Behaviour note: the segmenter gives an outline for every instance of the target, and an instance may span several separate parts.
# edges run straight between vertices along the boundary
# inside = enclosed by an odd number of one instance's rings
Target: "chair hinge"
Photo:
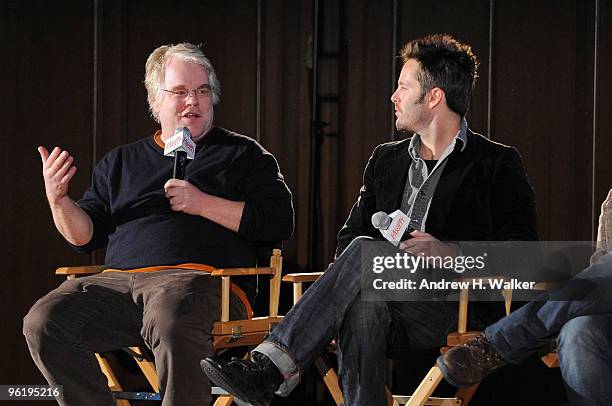
[[[232,326],[232,330],[231,328],[232,334],[230,338],[229,338],[227,342],[230,343],[237,341],[243,337],[242,330],[241,326]]]

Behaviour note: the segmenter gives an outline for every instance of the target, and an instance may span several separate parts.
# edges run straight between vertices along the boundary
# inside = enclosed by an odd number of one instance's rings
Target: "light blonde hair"
[[[153,108],[160,92],[165,78],[165,72],[167,63],[173,58],[196,63],[202,66],[207,73],[212,95],[212,103],[216,104],[220,101],[221,87],[213,66],[209,59],[205,56],[200,47],[190,43],[184,43],[164,45],[159,47],[152,52],[148,58],[145,67],[145,75],[144,82],[147,92],[147,100],[149,105],[149,109],[154,119],[159,123],[159,118],[157,113]]]

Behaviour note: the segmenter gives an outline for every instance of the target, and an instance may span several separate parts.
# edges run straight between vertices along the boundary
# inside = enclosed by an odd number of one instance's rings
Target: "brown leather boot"
[[[493,348],[483,332],[481,334],[460,345],[453,347],[437,359],[437,364],[441,370],[443,375],[448,382],[457,387],[468,387],[483,380],[487,376],[497,369],[508,364]]]

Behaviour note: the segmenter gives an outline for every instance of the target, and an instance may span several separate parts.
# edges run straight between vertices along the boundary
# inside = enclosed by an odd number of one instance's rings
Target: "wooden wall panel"
[[[339,80],[340,84],[338,152],[337,191],[333,195],[337,202],[335,213],[329,213],[331,222],[335,231],[331,237],[335,236],[346,219],[351,207],[355,203],[363,178],[363,172],[368,159],[376,145],[390,140],[390,127],[389,122],[392,116],[392,104],[390,100],[392,92],[390,75],[394,51],[392,47],[393,1],[372,2],[364,1],[342,1],[340,28],[341,32]],[[332,254],[335,249],[335,242],[328,245],[327,255]]]
[[[472,97],[471,106],[467,117],[470,128],[479,133],[486,134],[488,125],[487,119],[488,101],[489,18],[490,2],[486,0],[468,0],[459,2],[451,0],[445,0],[434,2],[400,1],[398,11],[398,29],[397,54],[405,43],[429,34],[440,33],[450,34],[460,41],[469,44],[480,62],[479,77]],[[401,68],[401,60],[398,60],[397,71],[398,78]],[[405,137],[407,134],[400,134],[399,138]]]
[[[96,123],[94,137],[94,144],[96,153],[92,165],[99,160],[111,149],[130,140],[126,132],[127,122],[126,118],[130,114],[137,115],[133,110],[135,106],[127,106],[127,74],[125,52],[126,28],[124,23],[125,13],[125,1],[120,0],[116,1],[102,0],[98,4],[94,20],[96,24],[97,38],[95,50],[96,66],[95,86],[97,90],[96,97]],[[142,112],[142,105],[145,101],[141,99],[138,109]],[[144,74],[144,66],[139,70]],[[144,115],[143,120],[148,116]]]
[[[268,0],[262,2],[263,25],[262,30],[262,126],[261,143],[277,157],[286,182],[293,194],[294,207],[296,215],[296,226],[293,239],[284,245],[286,269],[295,271],[302,270],[306,263],[306,258],[308,219],[308,201],[309,189],[308,178],[310,130],[309,73],[306,63],[309,46],[308,39],[312,32],[312,4],[298,0]]]
[[[593,38],[592,9],[594,2],[582,1],[536,1],[496,2],[494,24],[494,63],[493,98],[492,102],[494,139],[517,147],[523,156],[526,168],[536,192],[541,238],[556,240],[588,240],[591,236],[591,225],[589,220],[592,204],[590,195],[592,130],[592,90]]]
[[[597,231],[596,226],[598,220],[600,205],[612,187],[612,137],[609,132],[612,127],[612,104],[609,99],[612,92],[612,39],[612,6],[609,1],[602,0],[598,2],[597,59],[597,68],[595,112],[595,141],[593,147],[593,214],[594,236]],[[586,160],[587,167],[590,162]]]
[[[5,283],[1,285],[3,331],[1,343],[3,366],[0,370],[0,383],[30,383],[43,382],[42,377],[31,363],[21,331],[23,317],[34,301],[61,282],[52,273],[58,264],[75,264],[80,258],[68,248],[53,226],[45,198],[40,159],[36,150],[38,145],[45,145],[48,149],[58,144],[76,156],[79,170],[70,190],[77,195],[83,192],[89,181],[89,167],[92,151],[89,135],[92,129],[92,2],[66,1],[67,9],[61,9],[46,1],[18,2],[3,2],[1,11],[3,31],[8,35],[3,38],[3,69],[2,82],[3,96],[2,115],[8,126],[3,127],[2,178],[0,187],[3,191],[0,219],[2,226],[2,240],[0,254],[4,262]]]

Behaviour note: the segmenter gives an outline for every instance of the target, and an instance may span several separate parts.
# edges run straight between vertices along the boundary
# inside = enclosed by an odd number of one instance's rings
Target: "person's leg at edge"
[[[612,285],[612,254],[608,254],[576,276],[566,284],[547,293],[542,298],[528,303],[506,317],[486,328],[485,334],[495,350],[508,362],[518,364],[548,343],[561,329],[571,319],[585,315],[612,314],[612,300],[609,299]]]
[[[486,328],[484,334],[468,342],[449,351],[438,359],[438,364],[447,380],[457,386],[463,386],[480,381],[496,369],[508,363],[518,364],[548,344],[571,321],[582,316],[611,315],[612,311],[612,254],[603,257],[565,284],[528,303],[502,319]]]
[[[571,406],[587,406],[608,405],[612,404],[612,314],[576,317],[564,324],[557,338],[558,353],[562,375],[566,386],[566,390]]]

